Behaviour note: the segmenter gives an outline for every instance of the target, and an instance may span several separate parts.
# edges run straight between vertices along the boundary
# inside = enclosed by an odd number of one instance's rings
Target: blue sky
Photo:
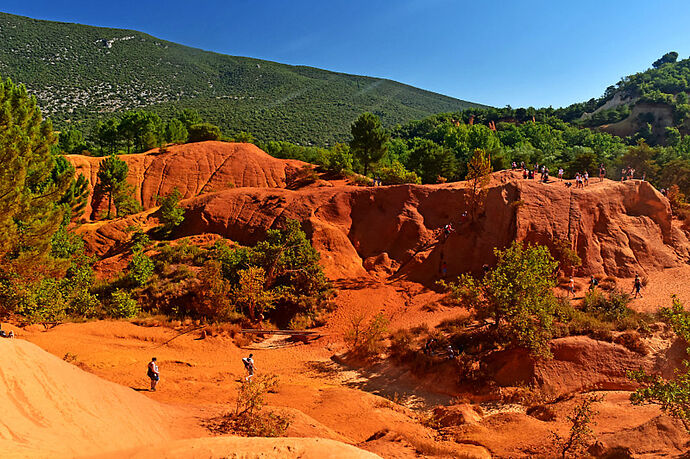
[[[388,78],[455,97],[496,106],[562,106],[600,96],[608,85],[616,83],[622,76],[646,69],[666,51],[676,50],[682,59],[690,55],[690,2],[686,0],[580,0],[576,1],[546,0],[483,1],[437,0],[332,0],[310,1],[288,0],[106,1],[2,0],[0,11],[43,19],[139,30],[170,41],[227,54],[255,57],[291,64],[307,65],[342,72]]]

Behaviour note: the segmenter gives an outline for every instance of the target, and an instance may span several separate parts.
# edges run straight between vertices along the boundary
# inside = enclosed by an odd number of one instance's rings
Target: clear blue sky
[[[156,1],[138,0],[92,1],[2,0],[0,10],[36,18],[139,30],[170,41],[227,54],[255,57],[291,64],[307,65],[336,71],[388,78],[455,97],[496,106],[562,106],[600,96],[608,85],[615,83],[623,76],[648,68],[654,60],[668,51],[676,50],[682,59],[690,56],[690,0],[516,0],[512,1],[416,0],[238,0]]]

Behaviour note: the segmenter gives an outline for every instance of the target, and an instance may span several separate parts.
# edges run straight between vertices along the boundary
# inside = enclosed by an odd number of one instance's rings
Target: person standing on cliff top
[[[563,181],[563,177],[564,171],[562,167],[558,169],[558,177],[559,181]]]

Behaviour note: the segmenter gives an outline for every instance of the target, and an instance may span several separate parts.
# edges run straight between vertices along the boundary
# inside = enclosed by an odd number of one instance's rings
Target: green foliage
[[[129,292],[122,290],[117,290],[112,293],[110,300],[106,305],[106,314],[111,317],[116,318],[131,318],[136,316],[140,312],[140,308],[136,300],[132,298]]]
[[[56,160],[50,151],[54,141],[51,122],[44,122],[34,98],[29,96],[23,86],[17,86],[8,79],[0,82],[0,257],[17,257],[23,253],[30,253],[35,257],[41,257],[49,251],[51,238],[62,222],[64,208],[57,203],[69,186],[73,175],[73,169],[56,170]]]
[[[485,197],[487,192],[487,187],[490,182],[491,165],[490,160],[482,149],[476,149],[469,161],[467,167],[468,172],[466,178],[470,186],[468,190],[468,198],[469,214],[472,219],[476,219],[480,210],[483,206]]]
[[[104,112],[119,109],[123,111],[144,108],[154,111],[163,118],[175,118],[181,108],[197,110],[204,119],[221,127],[223,132],[251,131],[260,141],[285,140],[301,144],[331,145],[348,140],[350,121],[365,111],[377,111],[387,127],[438,112],[457,110],[478,105],[382,79],[343,74],[302,66],[293,66],[249,58],[230,56],[200,50],[165,41],[140,32],[37,20],[1,13],[0,17],[3,39],[0,45],[0,60],[7,75],[36,89],[41,106],[59,127],[75,126],[89,136]],[[195,119],[186,128],[201,121]]]
[[[627,306],[630,300],[630,295],[624,293],[616,290],[611,291],[605,294],[598,289],[587,291],[582,306],[582,310],[595,316],[607,321],[619,321],[626,317],[631,315],[632,311]]]
[[[108,205],[107,218],[109,219],[111,215],[111,209],[114,195],[126,185],[126,180],[128,173],[128,167],[127,162],[120,160],[114,153],[100,162],[99,169],[97,174],[98,180],[97,186],[108,195]]]
[[[352,140],[349,143],[355,157],[360,161],[363,166],[363,172],[366,177],[368,171],[369,165],[376,162],[381,159],[387,150],[387,142],[389,135],[382,126],[379,117],[371,113],[364,113],[357,118],[351,127]]]
[[[683,370],[677,370],[673,379],[666,379],[659,375],[648,374],[642,369],[628,373],[631,379],[641,384],[641,388],[637,389],[630,397],[631,402],[636,405],[652,403],[660,406],[663,411],[681,420],[688,431],[690,431],[690,362],[683,360]],[[666,320],[671,326],[676,335],[684,341],[686,345],[690,343],[690,313],[686,311],[679,299],[675,295],[671,298],[673,302],[671,307],[660,310],[660,316]]]
[[[189,134],[187,129],[185,125],[181,120],[177,119],[172,119],[167,122],[165,130],[165,141],[172,143],[182,143],[186,142]]]
[[[222,134],[220,128],[210,123],[200,123],[192,125],[188,128],[189,133],[188,142],[196,142],[214,140],[219,140]]]
[[[411,172],[405,169],[405,168],[400,162],[396,160],[391,165],[379,167],[377,171],[377,174],[380,178],[383,184],[388,185],[394,185],[407,183],[414,184],[421,184],[421,180],[415,172]]]
[[[377,354],[383,349],[384,343],[383,341],[388,329],[388,321],[382,313],[378,313],[368,320],[366,314],[361,314],[355,315],[350,318],[350,325],[345,334],[344,339],[349,350],[352,354],[362,357],[369,357]]]
[[[331,148],[326,157],[325,169],[329,172],[336,175],[342,175],[353,170],[353,157],[348,146],[339,142]]]
[[[238,275],[239,279],[233,295],[235,302],[235,307],[247,315],[253,321],[263,317],[263,313],[271,310],[274,306],[274,302],[277,292],[265,289],[266,276],[263,268],[250,266],[246,269],[238,271]]]
[[[141,248],[137,248],[134,252],[133,257],[128,266],[127,276],[132,285],[139,287],[144,286],[154,273],[154,263],[150,257],[144,253],[144,252]]]
[[[67,154],[82,154],[84,151],[89,149],[84,140],[83,133],[76,129],[69,129],[59,133],[58,147],[59,147],[61,151]]]
[[[481,279],[477,279],[469,275],[463,275],[457,283],[450,283],[449,288],[452,297],[462,302],[473,310],[476,317],[480,319],[491,318],[496,327],[501,329],[512,346],[528,348],[534,355],[549,356],[549,351],[547,345],[553,331],[553,323],[556,313],[556,301],[552,290],[555,285],[554,271],[557,264],[553,259],[545,246],[526,246],[516,240],[510,247],[504,250],[494,249],[498,264]]]
[[[160,229],[163,234],[170,235],[174,229],[180,225],[184,220],[184,209],[178,204],[182,195],[178,189],[174,188],[172,192],[162,199],[160,211],[160,218],[162,225]]]

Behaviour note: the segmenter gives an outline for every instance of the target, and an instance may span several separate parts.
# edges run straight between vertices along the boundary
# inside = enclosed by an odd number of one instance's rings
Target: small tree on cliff
[[[527,347],[534,355],[549,356],[548,341],[551,337],[556,301],[552,290],[556,283],[554,272],[557,264],[545,246],[524,245],[516,240],[510,247],[504,250],[494,249],[498,261],[496,267],[480,280],[466,274],[461,276],[458,282],[449,285],[452,296],[474,310],[475,316],[480,319],[492,319],[495,327],[501,329],[501,333],[513,347]]]
[[[178,189],[174,187],[174,190],[161,200],[160,217],[162,224],[160,231],[167,236],[178,226],[184,221],[184,214],[185,210],[179,205],[179,201],[182,195]]]
[[[468,170],[466,178],[470,185],[468,199],[469,211],[470,217],[474,220],[477,218],[479,209],[483,204],[487,191],[487,187],[490,182],[490,176],[492,169],[490,159],[484,150],[476,149],[475,150],[467,165]]]
[[[388,133],[384,130],[379,119],[376,115],[369,113],[363,113],[351,126],[352,139],[350,143],[350,146],[356,158],[362,163],[364,176],[367,174],[369,165],[373,162],[380,160],[387,150],[386,142],[388,141],[389,137]]]
[[[114,153],[112,155],[101,161],[97,175],[98,179],[98,184],[101,188],[103,192],[107,193],[108,197],[108,203],[107,218],[111,218],[111,210],[113,197],[125,182],[128,172],[128,167],[127,163],[121,160]]]

